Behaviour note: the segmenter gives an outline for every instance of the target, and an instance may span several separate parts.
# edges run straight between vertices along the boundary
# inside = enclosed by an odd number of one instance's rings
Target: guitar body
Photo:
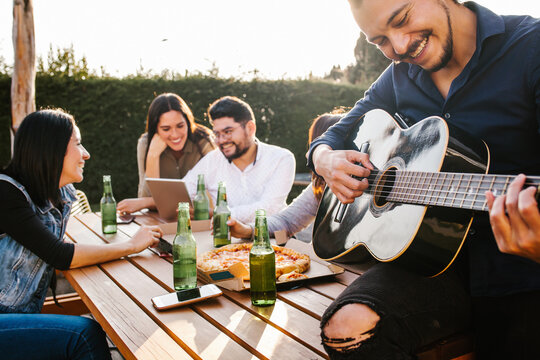
[[[473,212],[469,210],[393,202],[386,199],[384,189],[401,185],[392,181],[391,170],[434,172],[487,173],[489,154],[487,147],[482,141],[472,138],[460,130],[449,128],[447,123],[439,117],[429,117],[406,129],[401,129],[391,115],[381,110],[372,110],[364,115],[363,119],[353,131],[349,142],[352,149],[360,149],[363,143],[369,143],[368,153],[372,163],[378,171],[368,190],[348,206],[341,224],[334,220],[340,203],[327,186],[323,195],[314,224],[313,245],[316,255],[323,259],[347,262],[361,262],[373,257],[382,262],[395,261],[420,274],[428,276],[438,276],[453,262],[462,246],[472,221]],[[411,192],[418,191],[412,188]]]

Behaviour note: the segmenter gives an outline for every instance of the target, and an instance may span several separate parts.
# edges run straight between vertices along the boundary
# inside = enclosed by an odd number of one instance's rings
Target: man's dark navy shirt
[[[525,16],[499,16],[472,1],[464,4],[477,14],[477,31],[476,50],[462,72],[452,83],[446,100],[440,93],[427,72],[418,66],[404,63],[390,65],[375,83],[366,91],[365,95],[345,117],[311,145],[308,165],[312,168],[311,153],[317,145],[326,144],[335,150],[345,149],[344,141],[357,118],[372,109],[379,108],[391,114],[399,113],[413,123],[433,115],[441,116],[448,122],[485,141],[490,149],[489,173],[540,175],[540,20]],[[473,296],[495,296],[540,289],[540,264],[521,257],[504,254],[499,251],[492,234],[487,213],[477,214],[466,242],[469,261],[471,292]]]

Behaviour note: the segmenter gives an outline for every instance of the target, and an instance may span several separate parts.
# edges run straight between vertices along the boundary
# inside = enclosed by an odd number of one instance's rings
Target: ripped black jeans
[[[456,333],[468,330],[471,325],[471,299],[463,282],[451,269],[436,278],[425,278],[407,271],[396,265],[389,263],[378,263],[371,268],[347,287],[326,310],[321,321],[322,330],[333,314],[346,304],[361,303],[367,305],[379,315],[380,320],[371,332],[372,336],[362,342],[351,345],[351,339],[330,339],[322,332],[323,345],[332,359],[412,359],[415,351],[419,348]],[[340,341],[348,345],[338,351]],[[327,344],[332,343],[332,348]]]

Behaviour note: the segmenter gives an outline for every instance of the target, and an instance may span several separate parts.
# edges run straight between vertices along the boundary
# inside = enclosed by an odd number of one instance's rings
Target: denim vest
[[[43,305],[49,285],[55,269],[10,236],[5,233],[0,235],[0,313],[39,313]],[[75,188],[70,184],[61,188],[60,192],[63,203],[62,213],[48,201],[46,205],[42,207],[35,205],[23,185],[7,175],[0,174],[0,181],[6,181],[17,187],[25,196],[30,205],[38,217],[53,234],[62,241],[73,201],[77,199],[75,193]]]

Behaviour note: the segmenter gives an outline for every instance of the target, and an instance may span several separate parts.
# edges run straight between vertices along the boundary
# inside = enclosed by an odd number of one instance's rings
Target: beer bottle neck
[[[205,187],[204,176],[203,174],[199,174],[198,177],[197,186],[197,190],[198,192],[203,191],[205,191]]]
[[[110,182],[104,182],[104,186],[103,195],[112,195],[112,187]]]
[[[184,212],[179,212],[178,218],[177,229],[177,235],[182,234],[187,234],[191,233],[191,224],[190,220],[189,213],[185,214]]]
[[[253,243],[254,246],[265,246],[270,247],[269,235],[268,232],[267,221],[265,216],[257,216],[259,217],[256,217],[254,232],[255,231]]]
[[[218,189],[217,204],[217,206],[227,206],[227,199],[226,192],[225,188],[220,186]]]
[[[204,181],[200,181],[199,179],[197,186],[197,192],[205,192],[205,185]]]
[[[227,206],[227,201],[226,194],[225,193],[221,194],[218,198],[218,206]]]

